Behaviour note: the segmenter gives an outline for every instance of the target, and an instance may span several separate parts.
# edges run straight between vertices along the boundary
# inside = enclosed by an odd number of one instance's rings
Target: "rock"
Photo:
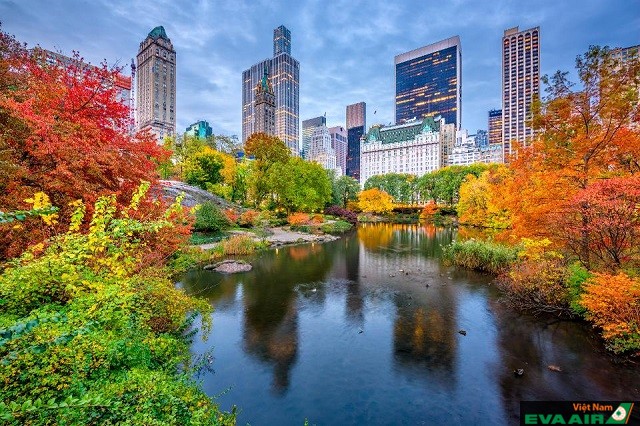
[[[466,336],[467,332],[464,330],[459,330],[458,333],[464,336]]]
[[[557,372],[561,372],[562,370],[559,366],[553,365],[548,365],[548,369],[551,371]]]
[[[247,262],[240,260],[224,260],[226,261],[219,262],[215,264],[207,265],[203,268],[206,270],[213,270],[217,272],[226,273],[233,273],[246,272],[252,270],[252,265]]]
[[[514,374],[516,377],[520,377],[524,375],[524,369],[520,368],[514,370]]]

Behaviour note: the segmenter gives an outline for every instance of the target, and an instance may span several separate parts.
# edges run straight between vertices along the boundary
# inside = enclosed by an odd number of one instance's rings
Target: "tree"
[[[358,198],[358,206],[363,212],[378,213],[387,213],[392,211],[393,207],[393,198],[385,192],[375,188],[361,191]]]
[[[192,157],[188,158],[184,166],[184,173],[186,183],[197,186],[205,190],[209,190],[214,185],[222,182],[223,178],[221,171],[224,165],[224,158],[221,154],[208,146],[205,146]]]
[[[291,156],[291,152],[284,143],[279,138],[262,133],[255,133],[249,137],[245,144],[245,152],[247,156],[253,156],[255,160],[251,168],[251,172],[248,178],[248,192],[253,201],[255,206],[259,206],[270,193],[270,189],[268,185],[268,177],[270,169],[276,164],[285,164]]]
[[[478,177],[472,174],[467,175],[459,190],[458,214],[461,223],[476,226],[494,228],[506,228],[510,226],[510,213],[507,206],[501,201],[505,198],[502,196],[505,180],[510,179],[510,172],[507,167],[500,165],[485,171]]]
[[[476,177],[489,168],[495,166],[491,166],[484,164],[474,164],[467,166],[449,166],[424,175],[418,179],[416,186],[424,202],[427,197],[432,199],[437,202],[443,202],[452,205],[458,202],[460,187],[467,176],[471,174]]]
[[[331,199],[331,182],[324,168],[315,162],[308,162],[298,157],[292,157],[285,163],[276,163],[269,169],[266,181],[274,197],[276,204],[284,208],[289,212],[294,210],[307,212],[322,209]]]
[[[25,207],[24,201],[37,192],[47,193],[54,205],[60,206],[62,217],[71,215],[69,203],[80,198],[92,204],[101,194],[110,193],[115,194],[119,205],[126,205],[132,192],[142,181],[157,182],[156,165],[168,158],[168,152],[157,145],[149,133],[140,133],[132,137],[129,133],[130,124],[128,107],[119,101],[114,83],[118,75],[118,69],[110,69],[105,65],[98,67],[85,66],[77,54],[68,64],[49,64],[41,50],[28,51],[5,33],[0,33],[0,148],[1,163],[0,204],[3,208],[20,210]],[[28,241],[36,242],[46,238],[46,231],[31,230],[27,223],[21,232],[0,229],[0,238],[5,242],[0,250],[0,258],[17,255],[24,249]],[[59,232],[54,225],[47,233]]]
[[[389,173],[384,175],[376,175],[371,177],[365,182],[364,189],[369,189],[376,188],[386,192],[393,197],[396,202],[408,204],[413,203],[416,199],[416,176],[408,174]]]
[[[360,190],[359,182],[355,179],[349,176],[344,175],[332,181],[333,185],[332,192],[332,200],[334,204],[342,207],[346,207],[348,201],[353,201],[357,200],[357,195]]]

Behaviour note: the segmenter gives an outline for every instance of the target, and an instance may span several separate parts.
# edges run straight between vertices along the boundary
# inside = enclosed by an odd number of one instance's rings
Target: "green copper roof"
[[[162,38],[168,40],[170,39],[168,37],[163,26],[158,26],[153,29],[148,35],[148,37],[150,37],[154,39]]]
[[[416,135],[427,132],[435,132],[439,131],[439,122],[436,122],[433,117],[426,117],[421,121],[393,126],[387,128],[379,126],[375,126],[371,128],[366,137],[366,141],[369,142],[379,141],[384,144],[402,142],[413,140]]]
[[[265,68],[263,76],[260,83],[262,90],[265,92],[271,93],[273,91],[272,90],[269,84],[268,77],[268,72]]]

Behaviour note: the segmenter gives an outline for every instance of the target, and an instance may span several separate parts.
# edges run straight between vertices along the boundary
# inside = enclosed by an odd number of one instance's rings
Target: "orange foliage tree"
[[[581,298],[580,303],[587,311],[586,317],[593,322],[595,326],[602,329],[602,334],[611,349],[617,352],[634,352],[640,356],[640,279],[630,277],[622,273],[611,275],[597,273],[588,280],[585,287],[585,291]]]
[[[0,150],[2,154],[0,188],[0,205],[6,210],[18,210],[25,207],[25,201],[38,192],[45,192],[51,199],[51,203],[61,208],[60,215],[68,217],[73,210],[68,203],[82,198],[90,207],[100,195],[115,193],[119,206],[127,206],[132,194],[142,181],[157,182],[156,163],[167,158],[168,152],[158,146],[149,134],[130,135],[129,108],[117,99],[118,92],[114,84],[118,76],[118,69],[86,66],[77,55],[67,63],[49,63],[44,53],[38,49],[30,51],[6,33],[0,32]],[[60,232],[55,225],[47,228],[31,228],[28,223],[24,228],[2,227],[0,237],[5,243],[0,250],[0,259],[14,256],[23,251],[27,243],[41,241],[50,234]],[[142,202],[140,207],[155,210],[148,202]]]
[[[392,211],[393,207],[393,199],[387,192],[374,188],[366,190],[360,192],[358,196],[358,201],[359,209],[364,212],[377,213],[387,213]]]

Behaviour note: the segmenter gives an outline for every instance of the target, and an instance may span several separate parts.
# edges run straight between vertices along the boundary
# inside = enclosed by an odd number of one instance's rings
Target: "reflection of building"
[[[308,159],[311,142],[312,135],[316,127],[326,125],[326,116],[320,116],[302,121],[302,154],[303,158]]]
[[[254,114],[255,88],[265,72],[268,72],[275,96],[275,135],[283,141],[291,150],[294,155],[299,155],[299,63],[291,55],[291,33],[284,25],[274,29],[273,46],[273,57],[259,62],[243,72],[242,77],[242,140],[243,144],[256,131]]]
[[[207,121],[202,120],[192,124],[186,128],[185,135],[201,139],[205,139],[210,136],[212,136],[212,129]]]
[[[136,79],[136,126],[138,130],[149,129],[156,137],[160,144],[165,136],[174,136],[176,129],[176,52],[163,27],[159,26],[153,29],[148,35],[145,40],[141,42],[137,56]]]
[[[257,84],[255,88],[254,119],[254,133],[264,133],[273,136],[275,135],[275,97],[272,85],[268,77],[268,71],[265,69],[262,79]]]
[[[390,173],[405,173],[420,176],[440,168],[442,164],[442,149],[440,141],[440,133],[441,127],[444,123],[443,119],[438,120],[428,117],[418,121],[412,121],[393,126],[373,126],[361,143],[361,183],[365,183],[371,176]]]
[[[360,179],[360,139],[365,134],[366,124],[366,106],[365,101],[346,106],[347,151],[345,174],[363,183]]]
[[[517,142],[524,146],[530,143],[534,135],[533,129],[528,121],[531,117],[531,103],[539,96],[540,72],[540,40],[539,27],[519,31],[518,26],[504,31],[502,42],[502,104],[502,125],[503,145],[505,160],[512,152],[513,148],[512,143]]]
[[[396,84],[395,113],[395,123],[414,118],[421,119],[425,117],[439,115],[445,119],[447,123],[453,123],[459,130],[461,123],[461,50],[460,39],[457,35],[448,39],[401,54],[395,57],[395,80]]]

